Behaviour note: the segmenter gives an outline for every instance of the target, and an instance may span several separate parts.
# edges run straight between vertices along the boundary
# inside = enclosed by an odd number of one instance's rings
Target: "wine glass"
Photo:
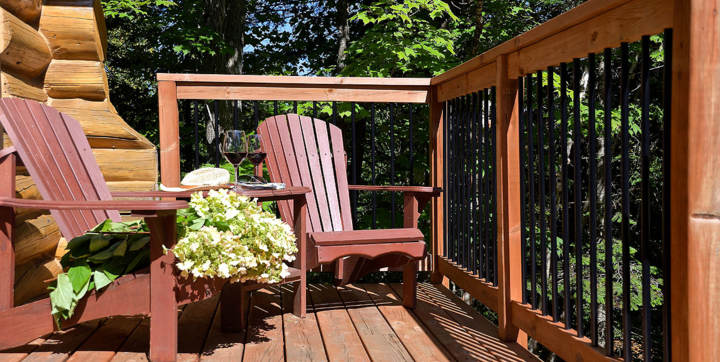
[[[256,168],[265,160],[266,154],[262,147],[262,137],[258,134],[246,134],[247,146],[247,158]],[[265,183],[265,180],[261,177],[256,177],[256,180],[262,183]]]
[[[248,145],[245,133],[244,131],[236,130],[231,130],[224,132],[222,143],[222,152],[227,161],[232,164],[234,168],[235,184],[239,184],[239,166],[247,156],[248,152]]]

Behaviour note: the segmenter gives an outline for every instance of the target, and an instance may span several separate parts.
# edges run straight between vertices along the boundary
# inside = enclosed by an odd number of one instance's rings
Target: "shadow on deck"
[[[293,302],[290,286],[258,291],[253,294],[250,320],[251,326],[246,334],[223,333],[220,329],[220,311],[217,298],[185,306],[179,312],[179,361],[202,360],[330,361],[362,360],[389,361],[501,360],[506,361],[532,360],[536,358],[518,345],[501,342],[497,337],[497,328],[445,288],[430,284],[419,284],[418,306],[412,313],[400,305],[401,285],[364,284],[341,287],[316,284],[311,286],[307,317],[301,320],[282,308]],[[39,339],[27,345],[0,353],[0,361],[60,361],[65,360],[112,361],[136,361],[147,360],[149,329],[149,319],[139,317],[125,318],[119,317],[85,323],[74,328]]]

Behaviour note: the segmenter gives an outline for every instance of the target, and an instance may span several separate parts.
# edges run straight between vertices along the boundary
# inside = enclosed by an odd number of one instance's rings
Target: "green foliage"
[[[72,239],[67,246],[67,252],[63,257],[61,262],[66,272],[59,274],[57,281],[50,286],[50,299],[52,307],[52,314],[59,328],[61,321],[72,317],[76,305],[88,292],[101,290],[120,276],[145,267],[149,264],[149,251],[146,247],[150,240],[150,236],[139,231],[147,231],[145,224],[139,221],[123,222],[114,222],[106,220],[95,227],[86,234]]]

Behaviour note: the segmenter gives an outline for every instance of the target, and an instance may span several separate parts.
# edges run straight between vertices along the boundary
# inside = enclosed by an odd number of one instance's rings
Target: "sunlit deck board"
[[[368,361],[370,356],[379,360],[478,360],[485,361],[534,359],[517,344],[509,344],[498,341],[496,327],[443,287],[430,284],[420,284],[418,292],[418,307],[414,312],[401,307],[401,285],[364,284],[341,287],[314,284],[309,286],[307,318],[301,320],[290,313],[293,285],[271,288],[255,292],[251,299],[250,329],[245,333],[223,333],[220,327],[221,315],[217,297],[199,303],[187,305],[179,314],[179,358],[184,360],[223,361],[235,360],[254,361],[266,360],[307,361]],[[141,317],[117,317],[104,320],[85,323],[75,328],[53,334],[30,344],[0,353],[0,361],[63,361],[67,360],[120,361],[147,361],[149,320]]]

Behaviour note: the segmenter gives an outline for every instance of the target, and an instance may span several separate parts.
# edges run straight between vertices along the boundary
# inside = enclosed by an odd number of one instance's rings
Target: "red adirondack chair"
[[[294,186],[306,186],[314,191],[307,196],[308,264],[309,269],[321,264],[335,263],[336,278],[342,284],[355,280],[364,274],[384,266],[405,265],[403,271],[403,304],[413,309],[416,303],[416,285],[417,261],[425,256],[425,246],[423,234],[417,227],[418,214],[431,198],[440,192],[432,187],[402,186],[370,186],[348,185],[346,160],[341,130],[336,126],[321,120],[292,114],[268,117],[258,128],[258,133],[262,136],[263,148],[267,154],[266,160],[271,180]],[[404,192],[404,228],[377,230],[353,230],[350,203],[349,190],[384,191]],[[289,201],[282,201],[277,203],[282,217],[286,222],[293,219],[293,208]]]
[[[114,200],[101,173],[80,124],[75,120],[51,107],[32,101],[6,98],[0,100],[0,123],[14,146],[0,150],[0,350],[22,345],[54,331],[49,298],[13,307],[14,259],[12,237],[15,207],[50,209],[64,237],[69,239],[84,233],[105,219],[121,220],[118,210],[132,210],[133,215],[144,217],[150,228],[151,240],[151,264],[149,272],[123,276],[99,293],[93,293],[79,303],[72,318],[63,323],[63,328],[89,320],[118,315],[150,315],[150,359],[160,361],[175,360],[177,348],[177,305],[202,300],[219,293],[226,284],[224,280],[187,280],[180,277],[174,266],[174,255],[163,253],[162,246],[171,247],[176,243],[176,210],[187,207],[186,201]],[[15,198],[15,169],[20,159],[35,182],[44,200],[24,200]],[[115,194],[124,197],[187,196],[187,193],[126,193]],[[305,310],[295,310],[300,315]]]

